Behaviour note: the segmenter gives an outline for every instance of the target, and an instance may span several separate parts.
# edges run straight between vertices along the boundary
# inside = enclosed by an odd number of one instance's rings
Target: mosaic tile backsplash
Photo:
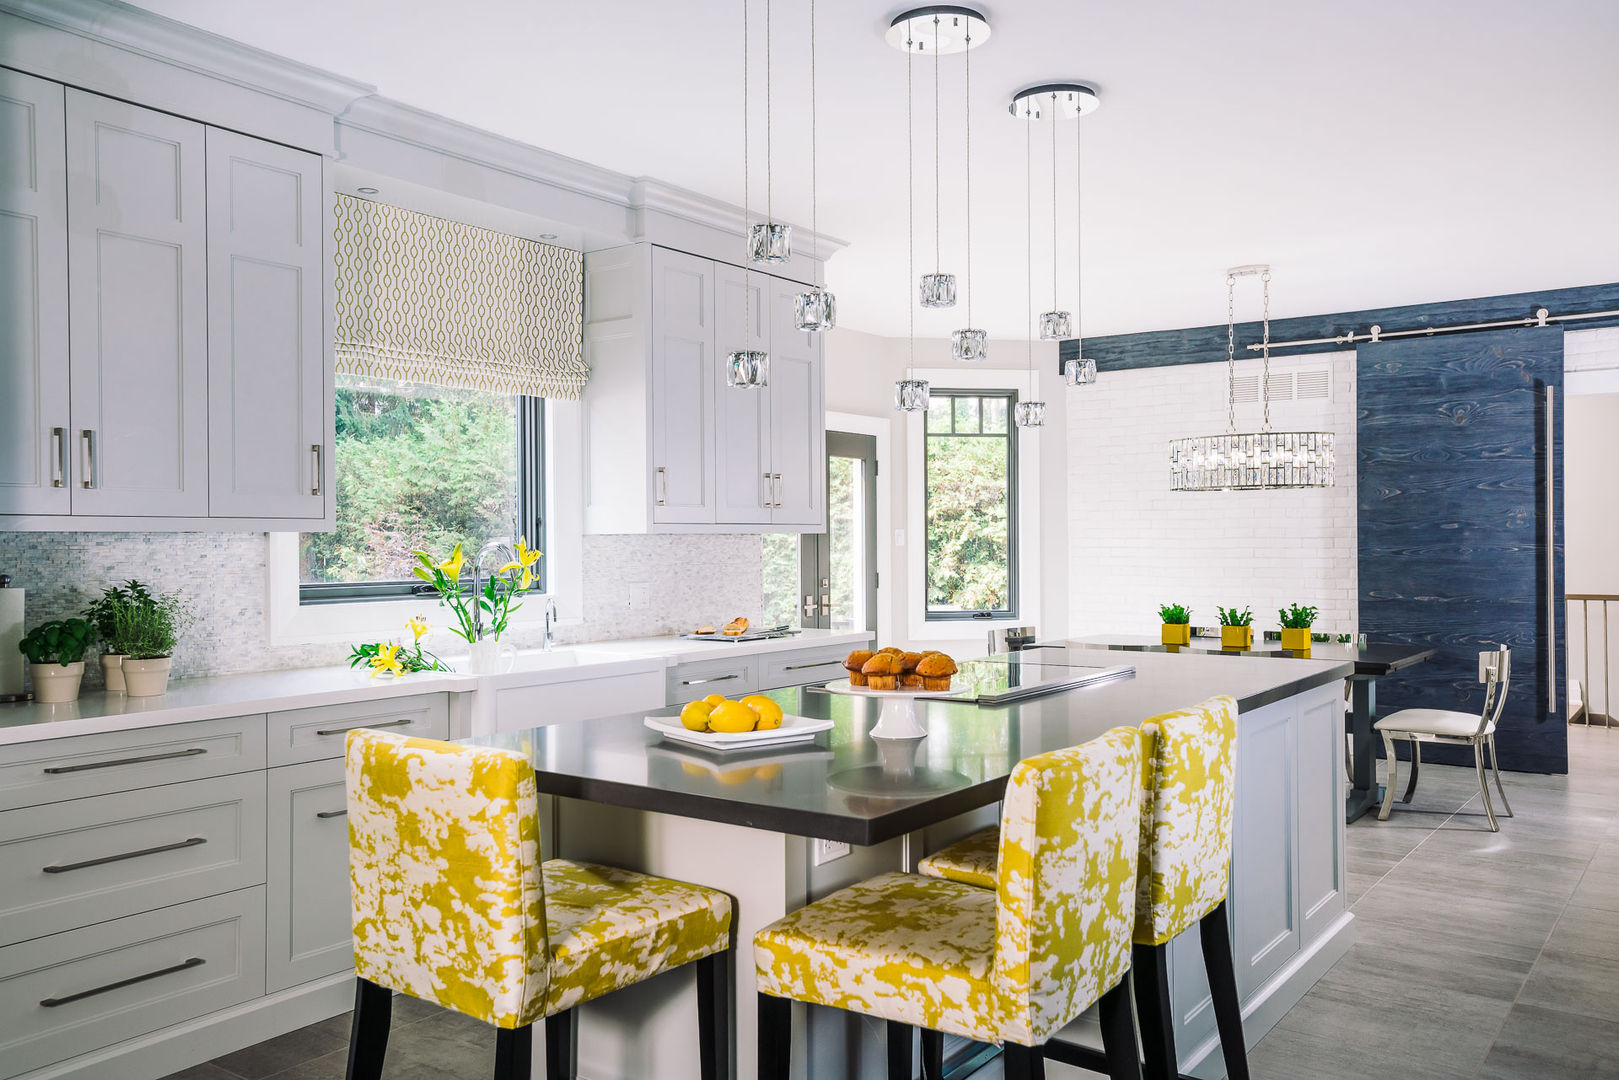
[[[176,678],[338,664],[347,660],[348,645],[326,644],[270,648],[266,613],[267,539],[264,533],[0,533],[0,573],[10,574],[13,586],[27,590],[27,625],[75,615],[104,587],[135,577],[159,592],[182,588],[195,605],[199,620],[174,656]],[[694,620],[723,621],[742,613],[757,617],[763,605],[761,541],[758,535],[600,535],[583,537],[583,622],[558,629],[557,640],[567,643],[667,635],[689,628]],[[543,631],[534,626],[514,629],[509,640],[519,648],[538,647]],[[99,666],[87,663],[86,687],[100,685]]]

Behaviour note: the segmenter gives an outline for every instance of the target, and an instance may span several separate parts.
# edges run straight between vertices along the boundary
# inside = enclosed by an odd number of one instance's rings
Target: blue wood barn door
[[[1497,742],[1504,769],[1566,773],[1567,759],[1564,636],[1562,513],[1563,331],[1559,328],[1528,328],[1409,339],[1357,347],[1359,626],[1372,640],[1423,644],[1439,650],[1434,660],[1383,679],[1378,686],[1378,714],[1413,706],[1479,713],[1483,694],[1477,679],[1477,654],[1499,642],[1514,649],[1510,691]],[[1438,747],[1424,759],[1472,763],[1468,753]],[[1548,473],[1555,512],[1548,517]],[[1548,399],[1553,405],[1548,438]]]

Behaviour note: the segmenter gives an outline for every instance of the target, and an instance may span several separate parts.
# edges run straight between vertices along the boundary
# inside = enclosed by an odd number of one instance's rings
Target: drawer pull
[[[837,665],[841,665],[844,661],[836,659],[832,659],[826,661],[784,666],[783,671],[792,671]]]
[[[380,723],[361,723],[342,728],[318,730],[314,734],[322,737],[344,734],[350,731],[362,729],[378,729],[409,725],[414,722],[414,718],[403,718]]]
[[[329,819],[346,816],[348,812],[346,808],[345,809],[331,810],[327,811],[317,812],[315,816],[319,819]]]
[[[125,853],[97,858],[69,864],[45,866],[42,871],[48,874],[58,874],[117,862],[159,853],[189,848],[205,844],[207,840],[201,837],[194,837],[178,842]]]
[[[192,957],[178,964],[158,970],[59,998],[42,999],[39,1003],[41,1007],[52,1008],[68,1004],[167,975],[199,966],[205,963],[204,958]]]
[[[691,679],[682,681],[681,685],[686,686],[699,685],[704,684],[738,679],[740,676],[737,672],[724,675],[706,678]]]
[[[56,766],[44,768],[43,772],[48,775],[57,775],[74,773],[89,770],[189,757],[205,754],[206,748],[191,748],[186,750],[67,766]]]

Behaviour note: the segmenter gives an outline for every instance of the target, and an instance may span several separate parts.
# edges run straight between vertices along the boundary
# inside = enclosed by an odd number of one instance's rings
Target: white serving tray
[[[835,726],[830,718],[814,719],[786,713],[779,728],[735,733],[701,732],[685,728],[678,716],[645,716],[645,725],[667,739],[717,751],[727,751],[778,746],[811,741],[819,733]]]

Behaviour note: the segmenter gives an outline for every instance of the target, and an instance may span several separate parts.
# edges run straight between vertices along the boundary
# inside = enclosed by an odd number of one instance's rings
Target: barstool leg
[[[1003,1064],[1005,1080],[1044,1080],[1044,1057],[1040,1049],[1009,1042],[1003,1045]],[[1134,1060],[1133,1047],[1130,1057]]]
[[[887,1058],[887,1080],[913,1080],[913,1026],[894,1021],[886,1021]]]
[[[347,1080],[380,1080],[386,1051],[391,1019],[392,991],[362,978],[357,978],[355,1003],[352,1019],[349,1053],[346,1074]]]
[[[789,1080],[790,1072],[791,1028],[791,1000],[758,993],[758,1080]]]
[[[495,1080],[530,1080],[532,1073],[532,1025],[527,1025],[516,1029],[497,1029]]]
[[[1143,1074],[1147,1080],[1171,1080],[1178,1075],[1177,1056],[1174,1043],[1167,968],[1167,947],[1163,945],[1137,945],[1132,948],[1131,979],[1141,1030],[1142,1055],[1144,1060]]]
[[[698,990],[700,1073],[702,1080],[728,1080],[730,1073],[730,1051],[729,1018],[730,1013],[729,970],[731,953],[729,949],[699,959],[696,963]]]
[[[1403,803],[1410,804],[1417,786],[1420,767],[1420,741],[1412,739],[1409,744],[1412,752],[1411,767],[1411,775],[1405,792],[1401,800]]]
[[[922,1080],[943,1080],[943,1033],[932,1029],[922,1029],[920,1034],[922,1065]]]
[[[576,1012],[571,1009],[545,1018],[546,1058],[546,1080],[575,1080],[577,1067],[576,1043],[577,1039]]]
[[[1132,978],[1128,975],[1099,999],[1098,1008],[1104,1049],[1110,1080],[1142,1080],[1141,1066],[1137,1054],[1137,1033],[1130,1002],[1130,991],[1126,985]]]
[[[1249,1080],[1240,1001],[1235,978],[1233,957],[1226,911],[1226,902],[1222,902],[1200,920],[1199,928],[1202,948],[1228,1080]]]

